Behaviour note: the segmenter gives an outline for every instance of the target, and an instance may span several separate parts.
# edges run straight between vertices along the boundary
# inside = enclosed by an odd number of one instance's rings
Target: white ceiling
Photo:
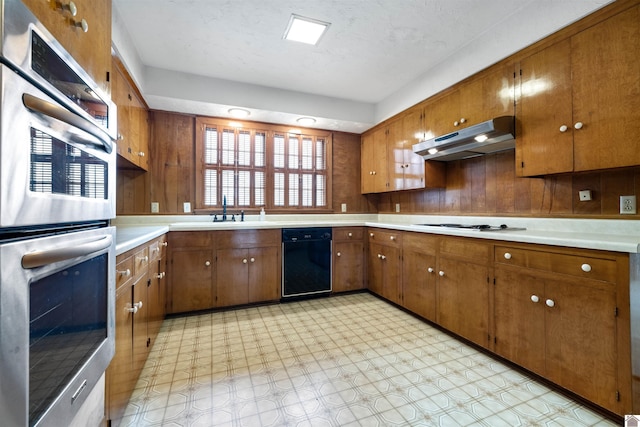
[[[297,117],[310,115],[319,119],[315,127],[360,133],[380,121],[499,60],[606,4],[607,0],[114,0],[113,43],[151,108],[225,117],[233,105],[251,110],[249,119],[294,125]],[[317,47],[283,40],[282,36],[292,13],[332,23]]]

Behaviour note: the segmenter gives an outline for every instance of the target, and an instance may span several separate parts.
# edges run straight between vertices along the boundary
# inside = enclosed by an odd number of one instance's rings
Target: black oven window
[[[37,33],[32,31],[32,69],[56,88],[65,96],[71,100],[94,118],[97,124],[102,125],[106,130],[108,127],[108,106],[67,64]]]
[[[79,197],[108,199],[107,176],[107,162],[53,137],[35,128],[31,128],[31,157],[30,190],[35,192],[61,194]]]
[[[30,424],[34,424],[42,415],[82,366],[98,348],[107,336],[107,324],[108,254],[103,254],[30,284],[30,292],[29,375],[29,412]]]

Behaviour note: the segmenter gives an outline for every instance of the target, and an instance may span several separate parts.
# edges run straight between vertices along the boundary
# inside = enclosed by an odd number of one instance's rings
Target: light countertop
[[[119,217],[112,221],[116,228],[116,253],[121,254],[169,231],[198,231],[287,228],[317,226],[332,227],[357,226],[379,227],[396,230],[478,238],[498,241],[528,243],[632,253],[640,253],[640,221],[630,220],[552,219],[511,217],[460,217],[427,215],[355,214],[331,214],[329,215],[268,215],[266,221],[259,221],[257,216],[248,216],[244,222],[212,222],[208,217],[191,215],[179,216],[133,216]],[[433,224],[435,223],[486,224],[494,226],[506,224],[511,227],[526,228],[526,230],[484,231],[479,230],[421,226],[416,224]]]

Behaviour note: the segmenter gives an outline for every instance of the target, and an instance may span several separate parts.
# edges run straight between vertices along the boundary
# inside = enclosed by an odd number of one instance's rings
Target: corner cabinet
[[[502,356],[613,412],[622,413],[631,403],[628,360],[628,328],[622,325],[629,320],[624,304],[628,293],[628,256],[598,251],[551,248],[532,245],[511,245],[495,247],[495,351]]]
[[[586,171],[640,165],[640,159],[640,63],[640,6],[635,6],[520,61],[520,97],[517,109],[517,115],[520,131],[516,143],[516,172],[518,176],[533,176],[578,171]]]
[[[76,16],[72,15],[69,9],[62,9],[62,2],[50,0],[21,0],[28,7],[53,36],[94,80],[105,94],[111,94],[110,79],[111,69],[111,24],[112,4],[111,0],[74,0],[77,11]],[[87,31],[82,29],[83,21],[86,25]]]

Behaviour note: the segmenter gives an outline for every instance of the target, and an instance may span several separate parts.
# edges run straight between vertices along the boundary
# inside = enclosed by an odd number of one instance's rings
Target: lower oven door
[[[93,229],[4,243],[0,244],[0,373],[0,413],[4,415],[1,424],[14,426],[39,425],[68,425],[106,369],[114,353],[114,333],[113,329],[115,280],[112,273],[115,269],[115,227],[104,227]]]

